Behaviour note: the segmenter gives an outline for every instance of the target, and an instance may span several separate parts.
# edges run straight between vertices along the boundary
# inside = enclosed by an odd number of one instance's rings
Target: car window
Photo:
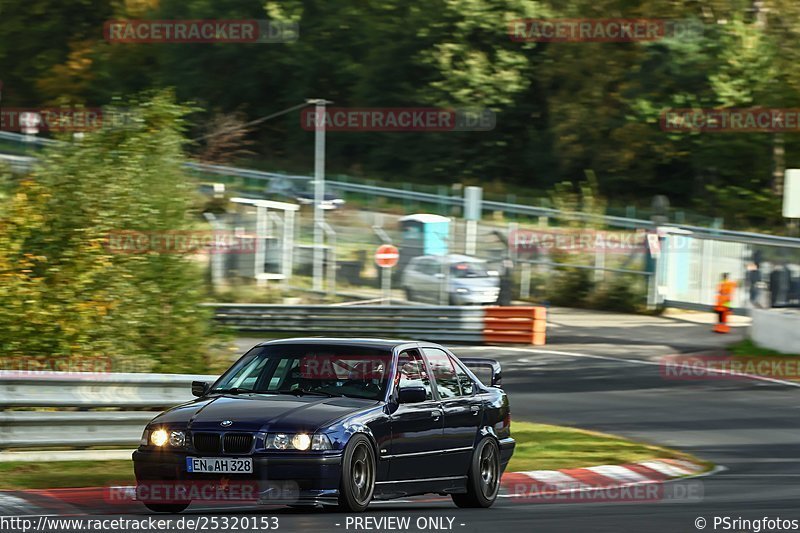
[[[429,265],[429,260],[422,258],[424,259],[419,259],[415,266],[415,270],[421,273],[426,274],[428,273]]]
[[[239,388],[266,394],[321,394],[378,400],[384,399],[389,382],[389,371],[392,355],[388,349],[344,345],[286,344],[258,347],[245,359],[241,360],[219,380],[212,391]]]
[[[451,276],[457,278],[485,278],[490,276],[483,263],[467,261],[451,264]]]
[[[432,390],[430,380],[422,356],[415,350],[408,350],[401,353],[398,358],[398,363],[397,372],[395,378],[395,387],[398,388],[408,386],[420,385],[424,387],[426,391],[426,399],[432,399]]]
[[[425,259],[423,270],[425,274],[430,275],[434,275],[440,271],[439,264],[435,260],[431,259]]]
[[[451,356],[451,361],[454,366],[456,374],[459,384],[461,388],[462,395],[467,396],[474,394],[474,384],[472,379],[460,365],[454,361]]]
[[[235,388],[254,389],[257,381],[268,360],[266,358],[254,358],[231,375],[226,387],[231,388]]]
[[[457,397],[462,395],[457,374],[453,363],[447,354],[442,350],[430,348],[426,348],[423,350],[429,362],[440,398],[444,399]]]

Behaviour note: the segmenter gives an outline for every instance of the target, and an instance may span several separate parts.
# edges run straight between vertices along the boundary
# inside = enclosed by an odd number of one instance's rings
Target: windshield
[[[385,397],[391,363],[391,352],[384,349],[346,346],[298,345],[274,345],[254,348],[224,374],[210,393],[247,393],[337,396],[381,400]]]
[[[487,271],[484,267],[483,263],[473,262],[460,262],[451,265],[451,277],[460,278],[475,278],[490,277]]]

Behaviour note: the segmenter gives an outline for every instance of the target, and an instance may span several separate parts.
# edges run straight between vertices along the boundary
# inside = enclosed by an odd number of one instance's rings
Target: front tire
[[[374,449],[369,439],[361,434],[356,434],[350,439],[343,454],[342,467],[339,490],[338,505],[339,510],[347,512],[361,512],[365,510],[371,501],[374,491],[376,465]]]
[[[451,494],[454,503],[461,508],[488,508],[494,503],[499,492],[500,482],[500,454],[498,445],[492,437],[487,436],[482,439],[476,447],[471,460],[467,482],[467,494]]]
[[[190,506],[190,502],[184,503],[165,504],[147,503],[143,504],[150,510],[157,513],[164,513],[177,514],[183,511]]]

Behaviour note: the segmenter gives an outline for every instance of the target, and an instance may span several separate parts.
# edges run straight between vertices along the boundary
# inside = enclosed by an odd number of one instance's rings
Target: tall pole
[[[315,152],[314,175],[314,225],[313,232],[314,238],[313,261],[313,291],[322,291],[323,277],[324,247],[324,212],[322,208],[325,192],[325,106],[328,102],[323,99],[308,100],[316,105],[315,114]]]

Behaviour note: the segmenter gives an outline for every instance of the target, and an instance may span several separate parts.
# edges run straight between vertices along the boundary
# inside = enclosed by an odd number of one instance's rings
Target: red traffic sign
[[[399,259],[399,252],[396,246],[385,244],[377,248],[375,255],[375,261],[378,266],[384,268],[390,268],[396,265]]]

